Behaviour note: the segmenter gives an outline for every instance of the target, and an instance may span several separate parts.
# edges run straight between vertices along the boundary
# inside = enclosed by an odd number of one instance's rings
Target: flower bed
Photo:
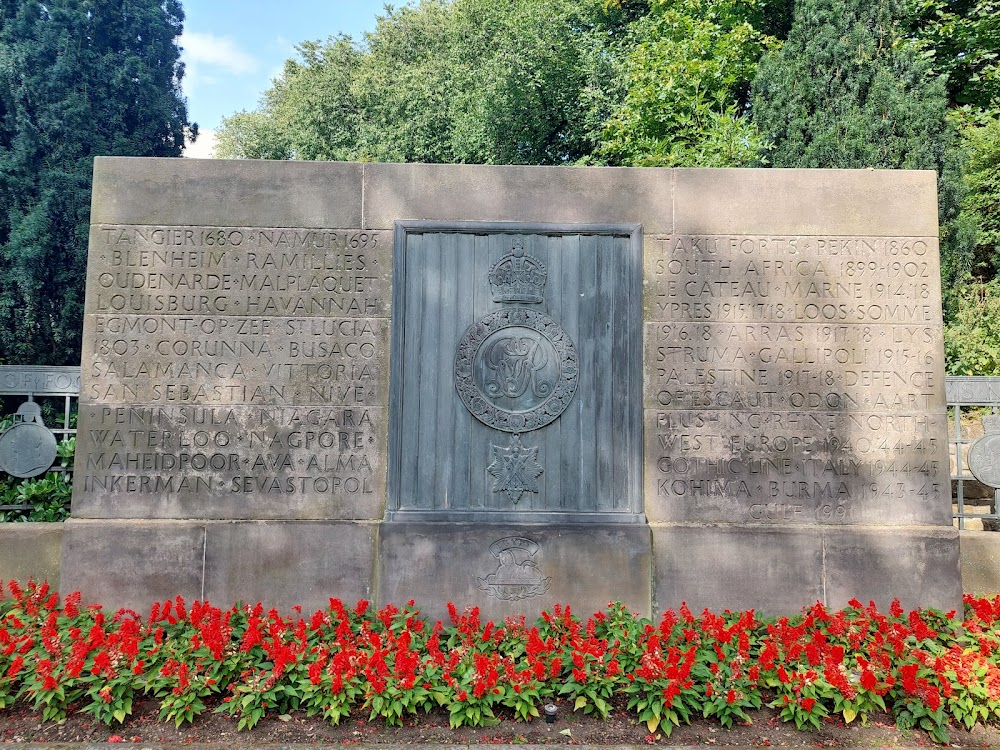
[[[232,716],[239,729],[252,728],[266,713],[283,714],[299,711],[337,723],[349,714],[397,725],[408,715],[444,706],[453,726],[486,726],[504,716],[525,722],[539,717],[541,705],[556,698],[569,701],[575,710],[607,716],[613,701],[624,701],[650,731],[665,734],[695,716],[714,718],[727,727],[747,719],[747,711],[767,703],[802,730],[819,726],[822,719],[836,713],[849,722],[888,710],[902,728],[919,726],[944,743],[951,723],[969,728],[1000,713],[1000,601],[966,597],[964,619],[932,610],[903,611],[895,602],[887,614],[853,600],[848,608],[831,613],[818,603],[794,618],[761,618],[752,611],[694,616],[685,606],[650,623],[616,603],[583,621],[559,605],[531,625],[520,620],[482,623],[476,608],[460,613],[450,604],[450,624],[425,622],[413,604],[373,611],[364,600],[350,609],[338,600],[310,616],[284,616],[259,604],[222,610],[197,600],[188,608],[181,598],[153,605],[147,618],[125,609],[109,617],[98,606],[81,607],[79,593],[62,600],[45,585],[8,583],[9,596],[0,600],[0,711],[22,700],[53,722],[79,710],[107,724],[125,721],[139,693],[158,699],[160,721],[193,722],[214,693],[225,697],[217,710]]]

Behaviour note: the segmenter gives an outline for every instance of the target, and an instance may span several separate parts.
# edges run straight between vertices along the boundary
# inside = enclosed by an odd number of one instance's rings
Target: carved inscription
[[[346,229],[114,226],[92,227],[85,330],[77,486],[81,514],[152,517],[377,518],[384,490],[385,411],[392,237],[388,233]]]
[[[939,276],[935,238],[660,236],[648,241],[645,355],[647,513],[662,520],[846,524],[938,521],[939,510],[930,510],[949,483],[946,444],[936,436],[945,434]]]

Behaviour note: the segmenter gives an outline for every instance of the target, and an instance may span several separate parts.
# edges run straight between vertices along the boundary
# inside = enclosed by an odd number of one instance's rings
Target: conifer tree
[[[752,89],[752,116],[762,135],[772,143],[767,157],[774,167],[928,169],[938,172],[939,213],[942,229],[942,266],[946,300],[953,299],[952,288],[968,269],[972,250],[961,239],[953,224],[961,201],[962,179],[955,133],[947,118],[947,97],[943,79],[928,74],[928,65],[899,31],[903,10],[899,0],[796,0],[792,27],[785,45],[761,59]]]
[[[0,361],[6,363],[79,364],[93,158],[98,155],[177,156],[182,152],[187,113],[179,85],[183,70],[175,40],[182,30],[183,12],[177,0],[0,0],[0,293]]]

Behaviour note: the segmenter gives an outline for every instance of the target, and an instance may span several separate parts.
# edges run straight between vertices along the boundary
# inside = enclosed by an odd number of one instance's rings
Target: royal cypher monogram
[[[530,388],[533,395],[543,399],[552,393],[553,383],[538,374],[548,365],[549,358],[548,353],[539,341],[530,337],[513,335],[496,338],[485,351],[483,362],[489,372],[485,380],[485,389],[488,396],[516,399],[522,396]]]

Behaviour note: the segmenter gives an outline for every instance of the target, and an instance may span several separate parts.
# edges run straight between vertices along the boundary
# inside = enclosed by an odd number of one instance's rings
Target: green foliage
[[[966,170],[966,181],[968,190],[962,205],[962,218],[975,229],[975,233],[971,243],[974,247],[971,260],[972,274],[986,280],[996,277],[1000,268],[1000,115],[982,118],[978,124],[969,124],[963,130],[964,142],[967,155]]]
[[[179,0],[124,0],[112,3],[99,0],[0,0],[0,264],[0,358],[9,363],[78,364],[79,357],[93,159],[95,155],[176,156],[181,152],[187,117],[179,83],[183,72],[175,39],[181,32],[183,15]]]
[[[946,300],[970,264],[970,248],[955,223],[964,188],[961,177],[961,160],[954,129],[948,120],[944,80],[929,75],[929,64],[898,31],[903,8],[894,0],[801,0],[796,3],[793,28],[781,49],[762,58],[752,90],[752,111],[757,128],[772,142],[768,160],[776,167],[930,169],[939,174],[939,218],[942,228],[942,272]]]
[[[783,167],[945,169],[947,148],[954,144],[954,135],[946,120],[946,101],[942,82],[926,79],[927,65],[894,29],[899,15],[891,0],[801,0],[796,6],[795,23],[786,44],[762,60],[753,87],[753,119],[772,142],[771,163]]]
[[[1000,376],[1000,280],[994,280],[988,283],[970,284],[964,285],[960,295],[956,317],[944,328],[944,342],[947,374],[954,375]]]
[[[81,608],[79,592],[61,601],[47,584],[7,582],[8,596],[0,599],[0,708],[25,703],[41,713],[43,721],[58,721],[76,709],[107,725],[125,722],[140,690],[159,702],[159,719],[179,725],[196,719],[221,698],[215,712],[230,716],[238,729],[250,729],[266,716],[290,719],[293,711],[321,714],[335,724],[357,707],[369,720],[397,724],[427,710],[443,708],[453,726],[485,726],[508,720],[525,721],[539,718],[538,703],[568,695],[565,707],[605,714],[587,691],[616,703],[623,697],[649,731],[665,734],[697,712],[727,726],[748,721],[767,693],[783,718],[804,730],[820,729],[824,718],[841,713],[846,723],[875,710],[889,712],[902,728],[918,728],[946,743],[950,726],[970,727],[1000,718],[1000,600],[966,596],[964,615],[927,610],[904,611],[896,600],[885,613],[852,599],[843,610],[829,611],[819,602],[793,617],[760,618],[752,611],[692,614],[685,605],[652,623],[616,603],[582,621],[558,603],[529,627],[522,618],[509,618],[502,624],[481,621],[477,607],[459,611],[449,603],[450,626],[428,625],[411,601],[402,609],[390,604],[375,612],[364,599],[350,611],[337,598],[310,617],[237,604],[226,611],[196,600],[189,609],[181,597],[153,604],[147,620],[126,609],[109,618],[96,606]],[[622,672],[620,658],[636,667]]]
[[[949,99],[953,105],[965,107],[971,112],[1000,109],[1000,20],[994,0],[907,0],[907,15],[911,30],[908,35],[936,72],[946,76]]]
[[[567,164],[590,157],[616,96],[612,59],[626,20],[636,9],[606,9],[600,0],[518,0],[501,4],[487,0],[423,0],[418,4],[389,10],[361,45],[344,36],[298,46],[299,59],[287,61],[281,76],[265,94],[257,113],[240,113],[226,120],[220,133],[220,155],[331,160],[454,162],[505,164]]]
[[[271,159],[278,160],[291,158],[292,150],[282,134],[278,132],[270,118],[262,112],[256,111],[250,112],[242,111],[223,119],[221,129],[219,130],[213,157],[225,159]]]
[[[653,0],[650,16],[632,25],[633,42],[623,73],[627,94],[607,125],[599,152],[613,163],[633,165],[727,167],[759,165],[763,142],[744,113],[746,92],[762,53],[777,46],[777,40],[759,31],[763,23],[760,5],[753,0],[697,0],[682,3],[675,0]]]

